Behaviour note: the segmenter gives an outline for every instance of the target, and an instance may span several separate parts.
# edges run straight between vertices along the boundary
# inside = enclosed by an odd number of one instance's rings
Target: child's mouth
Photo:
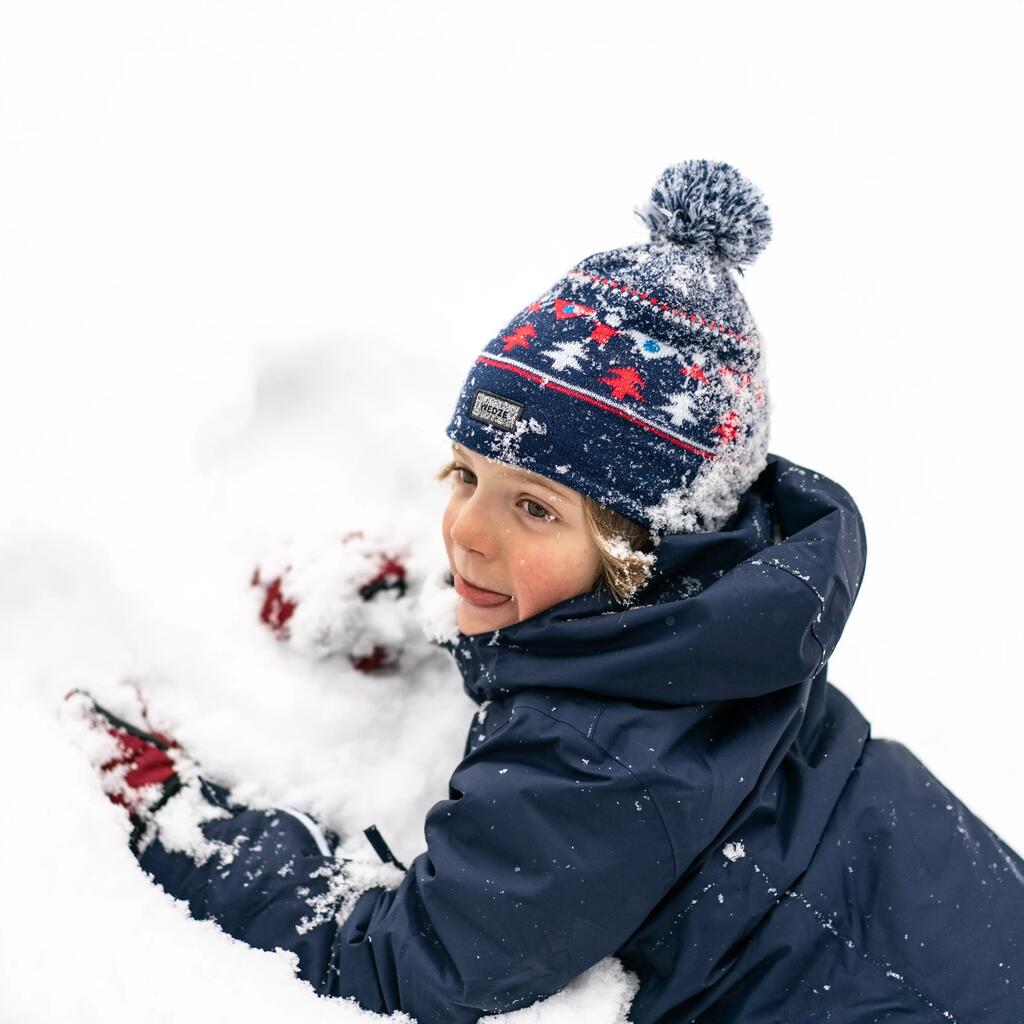
[[[468,603],[478,607],[495,607],[503,604],[511,600],[511,596],[479,588],[467,582],[458,572],[453,572],[454,587],[459,596]]]

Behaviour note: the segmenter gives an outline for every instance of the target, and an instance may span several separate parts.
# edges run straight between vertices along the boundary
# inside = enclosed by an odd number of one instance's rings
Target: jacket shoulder
[[[510,699],[509,714],[515,709],[529,709],[544,715],[582,734],[588,739],[593,740],[603,713],[610,701],[573,690],[563,690],[555,688],[531,688],[519,692]]]

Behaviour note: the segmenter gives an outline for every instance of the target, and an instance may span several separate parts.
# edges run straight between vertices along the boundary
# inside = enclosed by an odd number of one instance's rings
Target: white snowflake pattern
[[[692,408],[695,398],[693,394],[686,392],[680,392],[670,396],[669,404],[658,407],[663,411],[668,412],[673,424],[680,427],[685,421],[696,422],[697,418],[692,412]]]
[[[541,351],[541,355],[551,360],[553,371],[562,371],[568,368],[575,370],[583,370],[584,366],[580,363],[580,359],[586,360],[586,346],[578,340],[555,342],[555,348]]]

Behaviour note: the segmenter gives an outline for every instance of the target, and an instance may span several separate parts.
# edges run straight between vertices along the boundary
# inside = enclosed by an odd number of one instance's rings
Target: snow
[[[645,509],[654,530],[662,532],[688,532],[720,529],[735,510],[736,498],[757,476],[764,467],[769,449],[770,419],[774,414],[774,402],[768,390],[765,366],[769,359],[763,354],[749,386],[736,397],[735,406],[743,422],[751,424],[750,434],[744,443],[730,446],[713,461],[707,459],[693,477],[679,487],[665,491],[660,500]],[[762,394],[762,403],[757,402],[757,394]],[[761,405],[755,415],[754,405]]]
[[[645,552],[633,549],[627,539],[622,534],[614,534],[601,540],[601,544],[612,557],[630,565],[636,570],[629,580],[622,579],[620,574],[619,584],[623,598],[629,601],[635,593],[650,577],[656,564],[656,552]]]
[[[416,627],[414,616],[405,613],[410,602],[401,600],[396,589],[383,589],[371,602],[358,599],[358,586],[374,578],[384,559],[395,559],[403,565],[413,563],[417,553],[391,530],[377,526],[361,528],[356,536],[342,536],[340,543],[338,531],[328,531],[322,536],[294,539],[257,557],[259,580],[268,581],[282,577],[284,590],[297,607],[285,623],[288,644],[310,657],[328,657],[341,652],[355,656],[369,656],[376,645],[400,651],[408,642]]]
[[[560,992],[537,1004],[511,1013],[490,1016],[482,1019],[492,1024],[550,1024],[554,1021],[570,1023],[583,1022],[590,1024],[627,1024],[629,1006],[639,987],[639,981],[635,974],[626,970],[616,958],[606,958],[575,979]]]
[[[807,46],[807,13],[750,8],[729,27],[729,72],[716,48],[687,54],[694,82],[715,81],[717,102],[688,104],[684,134],[665,115],[678,91],[676,65],[651,60],[649,33],[623,33],[618,9],[460,8],[362,6],[357,20],[328,3],[156,7],[103,0],[87,6],[41,0],[0,14],[0,143],[7,186],[0,197],[0,436],[0,808],[1,814],[0,1020],[31,1024],[107,1022],[111,1004],[145,1007],[149,1021],[362,1022],[374,1018],[351,1004],[319,999],[295,978],[289,956],[252,949],[199,921],[144,877],[127,848],[128,821],[102,790],[61,697],[77,685],[129,717],[141,688],[156,726],[171,733],[239,800],[309,812],[348,838],[347,852],[369,852],[361,830],[373,822],[405,864],[422,849],[425,810],[443,796],[475,712],[453,663],[415,635],[452,636],[456,596],[444,586],[439,529],[444,494],[429,478],[448,458],[443,428],[471,361],[499,324],[585,253],[630,240],[629,206],[668,160],[722,153],[766,189],[778,236],[740,285],[762,330],[774,391],[773,450],[829,474],[854,494],[869,526],[869,578],[830,673],[885,735],[899,736],[1017,850],[1024,848],[1015,747],[1021,706],[1015,645],[1020,546],[1011,543],[1018,414],[1013,402],[984,402],[971,423],[947,420],[968,414],[964,340],[976,338],[1002,381],[1021,378],[1011,331],[972,332],[972,296],[998,309],[1019,276],[1012,203],[993,217],[945,214],[966,173],[1022,177],[1010,147],[1015,33],[985,10],[966,21],[929,14],[933,46],[917,47],[918,13],[894,11],[885,27],[845,25],[846,51]],[[361,527],[405,543],[423,586],[416,622],[386,615],[346,621],[326,598],[351,567],[328,538]],[[535,1024],[624,1021],[636,980],[608,959],[544,1004],[505,1017]],[[287,642],[260,625],[252,569],[287,553],[307,568],[292,577],[306,596]],[[364,675],[346,661],[375,635],[404,646],[402,672]],[[657,15],[664,37],[719,38],[715,10]],[[603,90],[599,106],[579,88],[611,64],[644,87]],[[909,76],[920,85],[912,134],[896,96]],[[604,138],[597,161],[566,140],[566,131]],[[664,522],[682,523],[695,509],[667,504]],[[966,59],[929,65],[947,41]],[[551,118],[551,96],[565,96],[571,114]],[[950,502],[950,468],[957,483],[978,485]],[[913,204],[891,183],[913,180]]]
[[[427,809],[444,795],[469,725],[487,712],[465,696],[452,656],[428,643],[427,635],[453,636],[455,607],[444,581],[443,547],[430,545],[435,530],[388,522],[380,510],[362,512],[377,523],[363,530],[367,545],[389,537],[407,564],[414,590],[404,602],[386,601],[392,629],[382,619],[375,628],[403,641],[401,671],[360,674],[344,656],[355,642],[351,631],[318,634],[311,624],[345,620],[353,610],[337,596],[357,581],[366,550],[314,529],[283,544],[241,542],[233,548],[234,513],[217,519],[209,546],[196,534],[176,550],[177,574],[162,560],[140,568],[133,595],[112,584],[112,566],[86,541],[31,534],[2,560],[11,591],[24,595],[17,646],[7,649],[5,703],[0,740],[5,759],[3,807],[32,837],[26,844],[5,844],[0,855],[0,873],[23,881],[9,894],[4,941],[3,969],[35,974],[59,959],[69,987],[46,993],[5,980],[5,1010],[19,1020],[104,1020],[103,992],[123,991],[123,998],[151,1001],[151,988],[175,987],[154,1019],[169,1020],[237,1011],[237,992],[253,992],[252,1020],[318,1020],[328,1004],[292,977],[291,960],[250,949],[187,915],[187,909],[147,881],[127,851],[128,819],[106,799],[93,766],[111,756],[110,739],[84,727],[81,700],[61,700],[72,686],[87,690],[117,714],[143,724],[139,693],[146,699],[149,725],[176,738],[188,752],[172,753],[186,783],[201,768],[255,807],[301,807],[345,837],[339,854],[361,858],[337,882],[352,898],[370,884],[396,885],[402,874],[390,865],[376,864],[361,829],[375,822],[399,858],[408,863],[423,848],[422,823]],[[616,963],[605,962],[575,982],[546,1009],[541,1005],[520,1011],[528,1021],[560,1022],[583,1006],[594,1020],[618,1021],[636,986]],[[226,864],[236,851],[203,838],[197,823],[210,813],[187,786],[159,811],[164,842],[201,860],[216,854]],[[292,636],[283,641],[258,619],[262,592],[249,583],[256,561],[266,573],[292,569],[298,603]],[[209,478],[200,472],[183,484],[210,515]],[[33,785],[9,785],[19,774],[11,761],[32,753]],[[304,415],[289,426],[295,446],[316,443]],[[365,1020],[376,1016],[335,1003],[332,1020]],[[62,908],[57,936],[52,914],[39,912],[41,892],[44,905]],[[125,943],[125,936],[145,934],[145,944]],[[81,936],[101,955],[82,953]],[[58,622],[62,643],[49,643]]]
[[[312,897],[307,901],[314,912],[302,919],[297,928],[302,935],[334,918],[342,922],[348,917],[359,898],[366,891],[375,887],[395,890],[401,883],[404,873],[391,864],[375,863],[368,859],[340,859],[334,864],[325,865],[313,872],[309,877],[324,877],[328,879],[327,890],[321,895]]]

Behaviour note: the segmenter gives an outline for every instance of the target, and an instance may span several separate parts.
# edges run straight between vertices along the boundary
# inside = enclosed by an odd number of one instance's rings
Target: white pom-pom
[[[767,206],[760,191],[733,167],[727,163],[702,160],[691,160],[667,167],[652,188],[650,201],[634,211],[650,229],[652,240],[702,248],[715,253],[730,266],[750,264],[769,242],[771,235],[771,222]]]

